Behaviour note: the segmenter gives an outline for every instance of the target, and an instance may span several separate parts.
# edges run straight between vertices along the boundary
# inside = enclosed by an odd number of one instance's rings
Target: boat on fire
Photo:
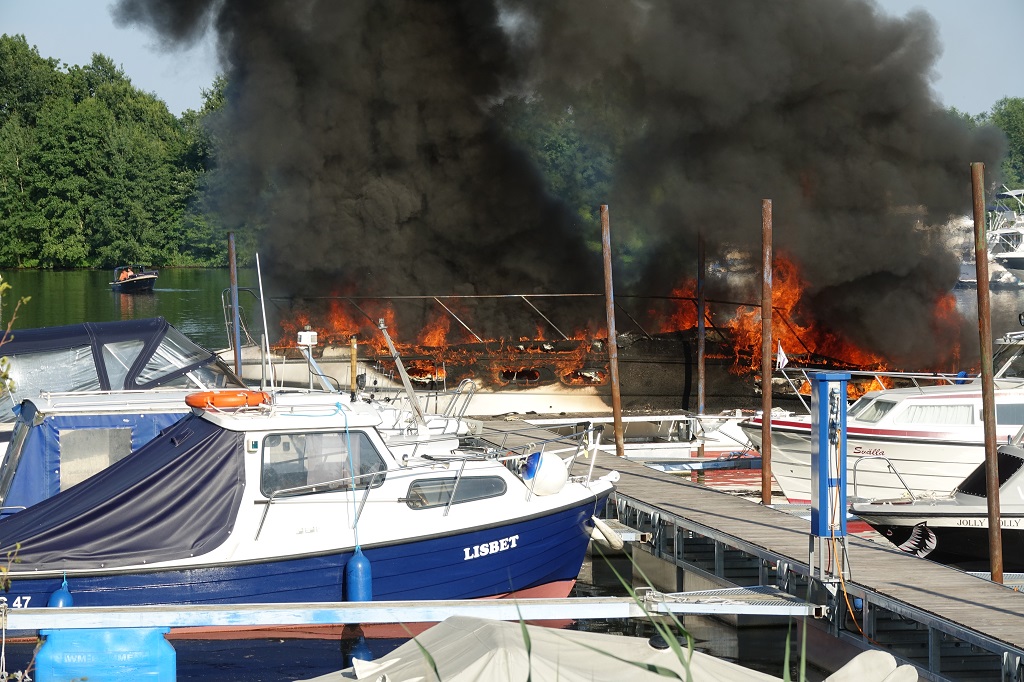
[[[507,425],[448,418],[438,426],[429,420],[408,428],[385,428],[380,406],[330,393],[299,391],[203,393],[189,399],[193,412],[136,451],[86,480],[0,522],[0,551],[16,558],[9,571],[8,603],[16,607],[44,605],[65,581],[76,606],[237,603],[336,602],[347,598],[387,600],[478,598],[512,595],[567,596],[581,567],[595,521],[613,488],[614,475],[591,478],[596,439],[587,433],[566,439],[535,428],[519,433]]]
[[[901,497],[908,489],[915,495],[948,495],[984,458],[984,433],[980,379],[976,377],[930,375],[934,381],[928,385],[915,381],[908,386],[866,392],[847,409],[847,495],[849,500]],[[771,414],[771,467],[773,476],[790,503],[808,503],[811,497],[812,416],[787,412]],[[1024,426],[1024,332],[1013,332],[1000,339],[993,357],[997,441],[1006,443]],[[762,414],[740,423],[741,428],[759,451],[762,445]]]
[[[988,505],[985,464],[978,465],[948,496],[916,496],[907,492],[903,497],[854,503],[850,511],[904,552],[968,570],[988,571],[990,559]],[[1004,444],[997,449],[999,511],[1004,570],[1014,572],[1024,571],[1024,448],[1014,444]]]

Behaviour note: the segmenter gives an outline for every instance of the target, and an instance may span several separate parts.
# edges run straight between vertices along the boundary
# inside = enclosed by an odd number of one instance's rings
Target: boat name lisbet
[[[464,560],[474,559],[491,554],[491,555],[511,549],[514,549],[519,538],[519,535],[503,538],[500,540],[464,548]]]

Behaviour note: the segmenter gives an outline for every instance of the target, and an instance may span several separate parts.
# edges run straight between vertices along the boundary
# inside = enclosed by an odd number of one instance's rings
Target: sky
[[[137,27],[119,28],[113,24],[109,0],[0,0],[0,33],[25,35],[29,45],[36,45],[42,57],[52,57],[70,65],[90,63],[93,52],[103,53],[121,67],[136,87],[158,95],[175,115],[202,106],[202,89],[208,89],[219,71],[212,35],[188,51],[162,51],[155,36]],[[923,8],[937,20],[944,52],[936,65],[934,86],[939,102],[971,114],[985,113],[1002,97],[1024,97],[1024,82],[1014,75],[1019,49],[1013,27],[1024,24],[1024,0],[874,0],[885,13],[901,17],[914,8]]]

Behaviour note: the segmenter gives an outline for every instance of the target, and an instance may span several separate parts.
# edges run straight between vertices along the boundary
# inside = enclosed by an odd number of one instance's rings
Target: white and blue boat
[[[13,608],[45,605],[66,579],[75,606],[313,602],[479,598],[511,595],[567,596],[581,567],[594,523],[613,488],[613,476],[591,478],[597,440],[587,431],[567,438],[533,427],[517,432],[508,424],[459,419],[402,428],[376,404],[339,395],[301,391],[272,393],[228,391],[190,397],[193,412],[133,453],[72,487],[0,521],[0,554],[11,556],[7,601]]]

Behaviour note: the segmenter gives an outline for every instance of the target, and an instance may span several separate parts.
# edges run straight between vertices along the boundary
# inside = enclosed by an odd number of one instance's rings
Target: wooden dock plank
[[[952,568],[908,555],[890,546],[855,536],[849,536],[846,541],[851,567],[851,584],[886,596],[1016,648],[1024,648],[1024,594],[1012,589]],[[808,563],[810,524],[808,520],[731,494],[714,490],[644,466],[640,463],[611,456],[599,456],[595,469],[595,477],[616,470],[621,475],[615,490],[649,506],[682,517],[695,524],[730,535],[748,544],[804,565]]]

